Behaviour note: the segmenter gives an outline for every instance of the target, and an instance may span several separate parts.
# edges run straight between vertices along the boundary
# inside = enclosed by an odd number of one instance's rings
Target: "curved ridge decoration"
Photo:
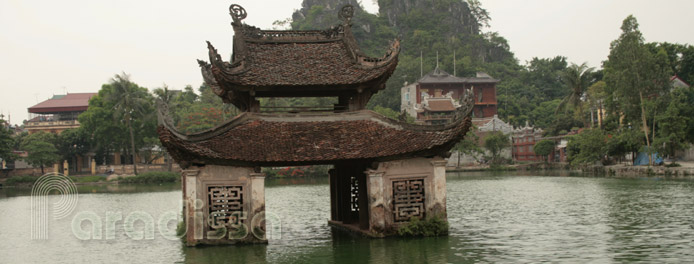
[[[234,23],[239,24],[240,24],[242,20],[246,18],[247,17],[247,13],[245,9],[241,6],[237,4],[233,4],[229,6],[229,11],[233,21],[232,26]]]
[[[343,6],[339,12],[337,17],[345,23],[348,24],[351,20],[354,14],[354,8],[352,5],[346,4],[348,5]]]

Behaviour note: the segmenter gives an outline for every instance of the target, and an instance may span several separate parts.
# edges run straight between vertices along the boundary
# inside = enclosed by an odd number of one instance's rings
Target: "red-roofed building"
[[[491,118],[497,114],[496,84],[500,81],[482,72],[478,72],[475,77],[458,77],[450,74],[442,70],[437,67],[434,71],[420,78],[417,83],[407,85],[401,89],[401,111],[405,111],[416,119],[418,123],[433,124],[444,123],[453,118],[451,108],[459,106],[458,102],[466,90],[472,90],[475,100],[472,112],[473,118]]]
[[[40,131],[44,131],[52,133],[59,133],[67,129],[80,127],[77,119],[78,115],[87,110],[90,97],[96,96],[96,93],[69,93],[65,95],[56,95],[49,99],[38,104],[28,108],[29,115],[29,119],[25,124],[25,128],[30,134]]]

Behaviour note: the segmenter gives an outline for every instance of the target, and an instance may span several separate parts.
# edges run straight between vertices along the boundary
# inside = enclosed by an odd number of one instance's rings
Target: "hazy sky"
[[[264,28],[271,28],[274,20],[290,17],[293,11],[301,7],[301,0],[281,0],[259,1],[239,0],[229,1],[211,0],[189,1],[139,0],[0,0],[0,112],[6,116],[11,113],[13,123],[18,123],[27,118],[27,108],[56,94],[83,92],[95,92],[114,75],[123,72],[130,74],[133,81],[151,89],[167,85],[172,89],[180,89],[189,84],[196,88],[203,82],[195,59],[207,59],[205,40],[211,41],[222,54],[230,54],[232,33],[228,8],[231,2],[241,4],[248,12],[246,23]],[[481,0],[483,7],[489,11],[492,18],[491,25],[486,31],[497,31],[508,40],[512,50],[522,64],[534,57],[567,56],[570,62],[586,62],[598,68],[609,52],[609,43],[618,37],[622,20],[630,14],[635,15],[646,40],[694,44],[694,36],[691,32],[694,21],[691,17],[694,1],[596,0],[527,0]],[[377,8],[371,0],[362,0],[368,11],[376,12]]]

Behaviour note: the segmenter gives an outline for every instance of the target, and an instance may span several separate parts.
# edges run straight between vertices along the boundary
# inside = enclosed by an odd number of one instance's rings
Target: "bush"
[[[447,222],[442,219],[442,217],[436,216],[432,217],[428,217],[424,220],[414,217],[412,217],[408,223],[398,228],[397,233],[401,236],[421,237],[422,236],[426,237],[435,236],[447,235],[449,226]]]
[[[135,176],[122,179],[119,180],[120,183],[135,183],[139,184],[160,183],[169,183],[176,182],[180,179],[180,175],[176,173],[168,172],[146,172]]]
[[[680,167],[682,166],[678,163],[674,162],[671,163],[664,166],[667,167]]]
[[[70,178],[73,182],[78,183],[98,182],[107,180],[106,179],[106,177],[102,176],[95,175],[93,175],[88,176],[84,176],[80,177],[70,176]]]
[[[12,186],[12,185],[23,184],[33,184],[40,177],[38,176],[33,176],[26,175],[22,176],[15,176],[11,177],[6,180],[5,185]]]

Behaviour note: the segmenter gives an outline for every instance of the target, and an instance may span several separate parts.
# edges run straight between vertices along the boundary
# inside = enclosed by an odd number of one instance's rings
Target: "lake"
[[[50,219],[48,226],[48,240],[31,240],[31,190],[0,189],[0,263],[11,263],[249,263],[423,263],[534,262],[547,261],[570,262],[682,262],[694,260],[694,180],[668,180],[656,178],[620,179],[593,177],[574,177],[552,173],[547,174],[506,172],[486,173],[448,173],[447,178],[447,205],[450,233],[448,237],[367,239],[332,230],[326,223],[330,215],[328,178],[266,180],[266,211],[281,218],[281,232],[275,232],[267,245],[225,246],[188,248],[179,240],[168,235],[176,229],[176,221],[166,217],[181,215],[181,193],[179,184],[140,186],[79,186],[77,207],[70,216],[60,219]],[[72,227],[76,216],[96,216],[102,224],[100,238],[79,239]],[[127,219],[134,216],[150,215],[155,229],[152,237],[137,231],[148,230],[142,221],[129,225]],[[80,232],[90,232],[93,226],[88,222],[81,222]],[[107,220],[118,216],[126,220],[109,224]],[[57,202],[60,196],[49,196],[49,202]]]

